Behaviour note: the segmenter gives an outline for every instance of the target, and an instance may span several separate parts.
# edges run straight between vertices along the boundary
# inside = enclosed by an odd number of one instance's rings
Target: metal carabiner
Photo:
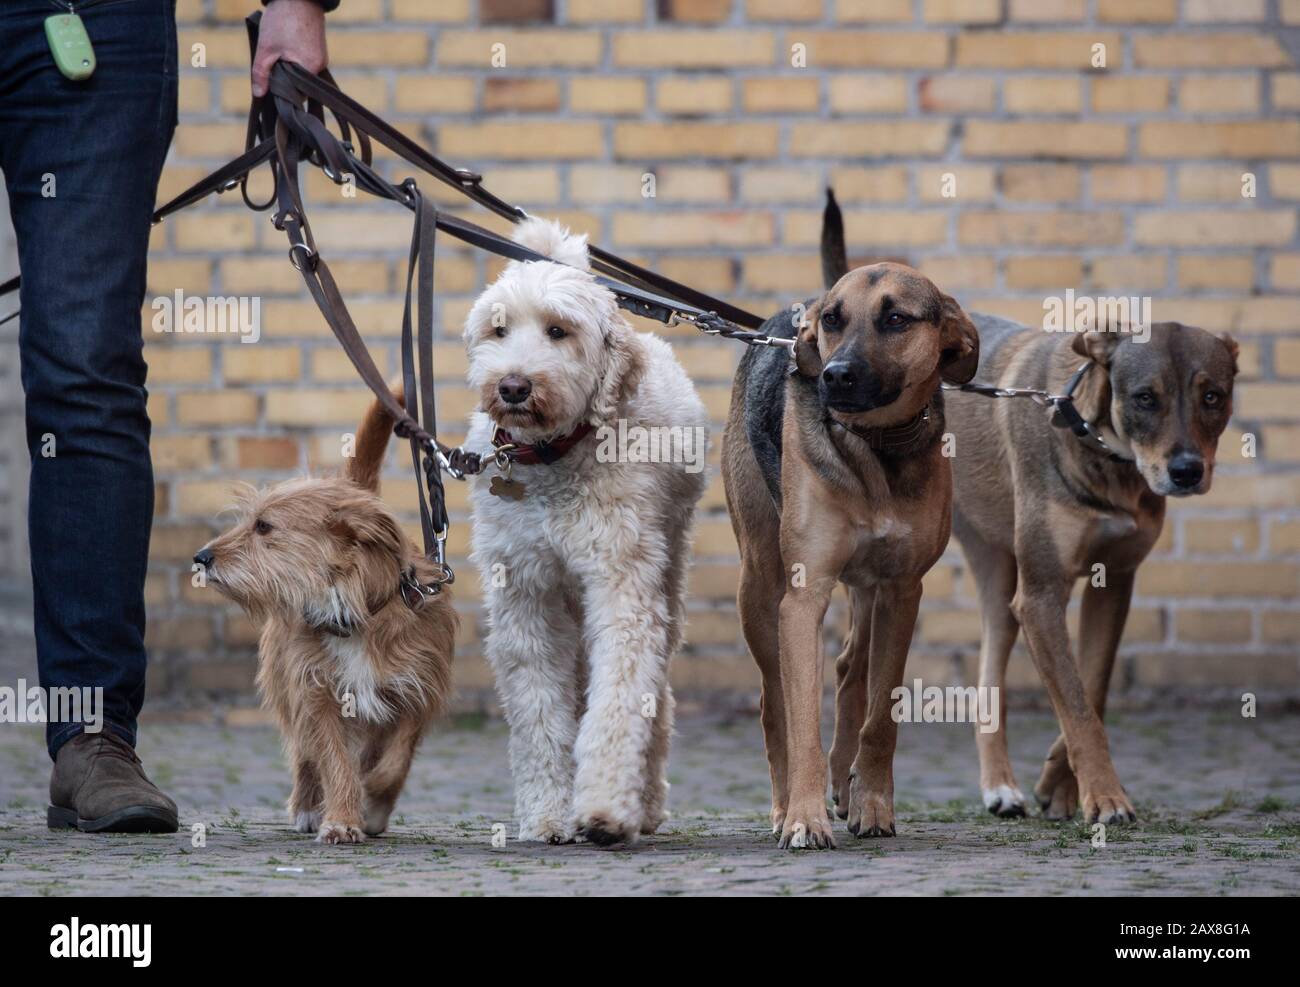
[[[465,479],[465,474],[463,470],[453,465],[452,461],[442,450],[435,447],[434,452],[435,458],[440,468],[447,473],[454,479],[461,480]]]

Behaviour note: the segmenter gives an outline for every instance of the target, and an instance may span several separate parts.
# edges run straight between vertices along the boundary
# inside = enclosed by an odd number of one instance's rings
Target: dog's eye
[[[255,521],[254,528],[255,532],[259,535],[266,535],[270,533],[272,529],[272,525],[264,520],[259,518]]]
[[[1214,390],[1207,390],[1203,396],[1202,401],[1206,408],[1217,409],[1222,406],[1223,398],[1222,393]]]
[[[834,310],[830,310],[821,315],[820,320],[822,327],[829,330],[835,330],[839,328],[841,324],[838,312]]]
[[[506,335],[506,331],[507,331],[505,326],[495,326],[494,329],[494,333],[497,338],[504,338]]]
[[[1133,395],[1132,400],[1136,407],[1145,410],[1153,410],[1157,405],[1157,401],[1154,393],[1147,391],[1141,391]]]
[[[889,327],[896,328],[905,325],[910,321],[909,317],[899,312],[892,312],[885,318],[885,325]]]
[[[561,326],[551,325],[546,331],[547,335],[550,339],[558,341],[565,338],[568,334]]]

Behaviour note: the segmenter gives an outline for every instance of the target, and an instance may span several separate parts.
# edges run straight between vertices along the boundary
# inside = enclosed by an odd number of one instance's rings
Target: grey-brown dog
[[[794,369],[784,349],[751,348],[742,359],[735,379],[723,453],[723,478],[742,563],[738,602],[745,638],[763,676],[762,721],[772,780],[772,826],[783,847],[834,846],[826,803],[827,763],[820,736],[823,661],[822,624],[833,589],[843,581],[852,601],[852,630],[837,663],[837,714],[830,772],[838,812],[857,836],[894,835],[892,762],[898,727],[891,714],[891,691],[901,683],[921,594],[921,578],[943,552],[950,534],[951,470],[940,446],[945,427],[940,380],[969,381],[978,361],[978,336],[957,303],[919,273],[900,264],[877,264],[846,273],[838,211],[832,198],[827,211],[827,293],[810,305],[796,336],[791,311],[770,318],[760,331],[796,340]]]
[[[983,799],[989,810],[1000,816],[1024,815],[1025,805],[1008,757],[1003,686],[1008,655],[1021,628],[1062,730],[1049,754],[1034,792],[1049,819],[1069,819],[1080,804],[1088,822],[1131,822],[1136,814],[1113,765],[1102,720],[1110,674],[1129,608],[1136,570],[1161,534],[1166,496],[1185,496],[1209,490],[1218,440],[1230,417],[1237,348],[1233,339],[1175,323],[1157,323],[1138,336],[1111,325],[1081,334],[1036,332],[1000,319],[973,314],[983,345],[979,382],[1060,392],[1085,363],[1075,398],[1076,408],[1101,436],[1105,447],[1050,425],[1043,409],[1029,400],[999,400],[968,393],[950,395],[949,424],[955,436],[953,528],[977,582],[983,621],[979,674],[980,689],[998,688],[1002,704],[997,732],[977,732]],[[1067,633],[1066,610],[1073,584],[1087,576],[1082,601],[1078,666]]]

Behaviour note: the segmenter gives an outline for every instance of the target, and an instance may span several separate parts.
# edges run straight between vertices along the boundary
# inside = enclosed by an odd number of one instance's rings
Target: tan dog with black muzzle
[[[944,412],[940,381],[966,382],[974,373],[980,351],[976,329],[955,301],[916,271],[899,264],[877,264],[847,273],[833,198],[826,209],[830,236],[823,249],[829,290],[808,309],[795,345],[796,368],[789,368],[786,350],[753,347],[739,363],[725,435],[722,476],[742,559],[738,602],[745,638],[763,676],[762,720],[772,780],[772,825],[782,847],[834,847],[826,801],[827,762],[820,737],[823,652],[822,624],[835,584],[845,583],[852,603],[852,631],[837,664],[837,713],[830,768],[837,811],[857,836],[894,835],[892,764],[897,732],[890,693],[901,684],[921,594],[921,579],[943,552],[950,536],[951,468],[943,454]],[[790,338],[796,319],[783,311],[759,331]]]

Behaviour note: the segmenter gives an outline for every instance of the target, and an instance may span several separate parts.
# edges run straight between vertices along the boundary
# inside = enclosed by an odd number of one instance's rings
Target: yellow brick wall
[[[894,258],[918,266],[970,308],[1037,322],[1045,295],[1076,291],[1153,295],[1156,316],[1232,332],[1242,344],[1239,401],[1211,495],[1172,504],[1164,538],[1140,576],[1119,684],[1295,685],[1300,631],[1300,239],[1296,238],[1300,189],[1300,0],[403,0],[346,0],[330,20],[331,59],[343,88],[451,161],[483,171],[489,187],[533,212],[557,216],[602,244],[765,314],[817,290],[820,207],[827,182],[839,191],[854,259]],[[368,400],[287,261],[284,237],[230,194],[188,211],[155,228],[149,291],[261,297],[262,342],[147,334],[159,491],[150,597],[155,691],[241,691],[251,684],[254,629],[210,594],[189,588],[187,559],[215,527],[233,481],[267,482],[338,465],[339,442]],[[180,0],[182,117],[160,195],[168,197],[242,149],[247,55],[242,19],[250,0]],[[386,370],[395,369],[408,215],[314,180],[310,187],[312,223],[357,318]],[[734,619],[736,555],[715,468],[699,525],[688,648],[675,673],[682,686],[751,686],[755,680]],[[978,627],[971,581],[955,545],[930,575],[910,669],[940,678],[972,663]],[[474,399],[463,385],[459,327],[473,295],[500,264],[443,239],[439,250],[441,418],[453,442]],[[476,578],[466,563],[465,488],[450,484],[457,590],[466,610],[460,681],[469,687],[489,681],[479,655]],[[666,329],[720,424],[739,346]],[[393,455],[384,494],[413,521],[409,464]],[[420,184],[446,206],[485,221],[429,178]],[[1013,665],[1017,685],[1035,681],[1023,655]],[[1259,458],[1242,458],[1242,434],[1257,437]],[[957,175],[957,198],[939,194],[944,173]],[[643,173],[656,174],[657,197],[641,197]],[[1255,175],[1257,198],[1240,196],[1245,172]],[[206,68],[190,66],[193,45],[204,45]],[[506,68],[490,65],[495,44],[505,45]],[[1092,68],[1095,45],[1105,45],[1106,68]]]

